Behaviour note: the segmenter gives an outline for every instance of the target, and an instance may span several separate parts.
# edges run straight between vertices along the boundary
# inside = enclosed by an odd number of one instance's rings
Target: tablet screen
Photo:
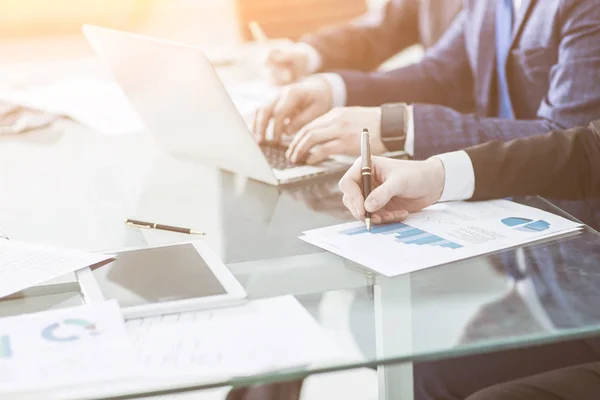
[[[128,251],[117,253],[116,261],[98,268],[93,271],[94,276],[105,298],[118,300],[121,307],[130,307],[162,302],[181,300],[226,294],[226,291],[202,257],[192,244],[177,245]]]

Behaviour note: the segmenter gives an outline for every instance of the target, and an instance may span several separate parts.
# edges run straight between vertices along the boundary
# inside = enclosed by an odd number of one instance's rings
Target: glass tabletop
[[[205,239],[245,288],[251,300],[293,294],[341,349],[345,357],[317,365],[264,371],[250,377],[206,381],[202,379],[153,389],[167,392],[223,385],[271,382],[301,377],[315,373],[397,362],[407,362],[463,355],[600,334],[600,237],[588,227],[581,233],[394,278],[380,277],[350,262],[298,240],[301,231],[353,220],[342,204],[337,184],[339,176],[324,177],[284,187],[273,187],[203,165],[193,159],[162,154],[147,135],[101,136],[67,121],[46,131],[2,139],[0,161],[0,230],[12,239],[94,251],[190,240],[186,235],[128,227],[123,223],[126,218],[154,221],[206,231]],[[81,298],[73,287],[74,277],[66,277],[35,291],[26,292],[0,302],[0,317],[82,303]],[[520,202],[566,216],[561,210],[539,197],[514,199]]]

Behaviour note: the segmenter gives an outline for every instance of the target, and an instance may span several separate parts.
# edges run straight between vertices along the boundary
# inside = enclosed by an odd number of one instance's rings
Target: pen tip
[[[364,128],[363,127],[362,133],[364,133],[368,134],[369,133],[368,129]]]
[[[365,220],[367,231],[370,231],[371,229],[371,220],[370,218],[366,218]]]

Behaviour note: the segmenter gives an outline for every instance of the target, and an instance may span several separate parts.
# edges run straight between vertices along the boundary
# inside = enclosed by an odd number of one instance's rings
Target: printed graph
[[[427,232],[404,223],[392,223],[394,224],[380,225],[373,226],[369,233],[364,226],[341,231],[338,233],[350,236],[354,236],[367,234],[382,235],[393,235],[397,242],[408,244],[423,246],[425,245],[442,247],[452,249],[458,249],[463,247],[463,246]]]
[[[550,225],[549,223],[543,220],[534,221],[530,219],[525,218],[513,217],[502,219],[503,224],[517,230],[525,232],[540,232],[549,229]]]
[[[11,344],[10,337],[6,335],[2,335],[4,336],[0,336],[0,359],[7,359],[12,358],[13,355],[12,350]]]
[[[41,334],[44,339],[55,342],[69,342],[79,340],[83,335],[95,336],[100,334],[95,324],[83,319],[67,319],[59,323],[54,323],[43,329]]]

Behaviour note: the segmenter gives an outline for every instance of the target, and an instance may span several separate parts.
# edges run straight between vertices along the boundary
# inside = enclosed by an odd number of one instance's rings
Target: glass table
[[[252,376],[206,382],[200,376],[197,381],[155,388],[145,395],[169,394],[212,387],[276,382],[298,379],[317,373],[365,367],[377,368],[380,399],[412,398],[411,363],[532,345],[600,334],[600,236],[589,228],[577,234],[390,279],[373,274],[359,266],[296,239],[304,230],[353,220],[341,204],[336,175],[280,188],[272,187],[203,165],[190,158],[169,156],[160,152],[147,135],[102,136],[65,120],[49,130],[0,139],[0,229],[12,239],[95,251],[182,241],[190,238],[176,233],[136,229],[123,224],[126,217],[194,228],[209,232],[205,239],[244,286],[251,300],[293,294],[313,316],[325,332],[342,344],[346,359],[316,366],[268,371]],[[0,317],[79,304],[83,301],[73,276],[67,276],[0,301]],[[569,217],[558,208],[538,197],[515,200]],[[134,398],[143,391],[117,393],[108,398]]]

